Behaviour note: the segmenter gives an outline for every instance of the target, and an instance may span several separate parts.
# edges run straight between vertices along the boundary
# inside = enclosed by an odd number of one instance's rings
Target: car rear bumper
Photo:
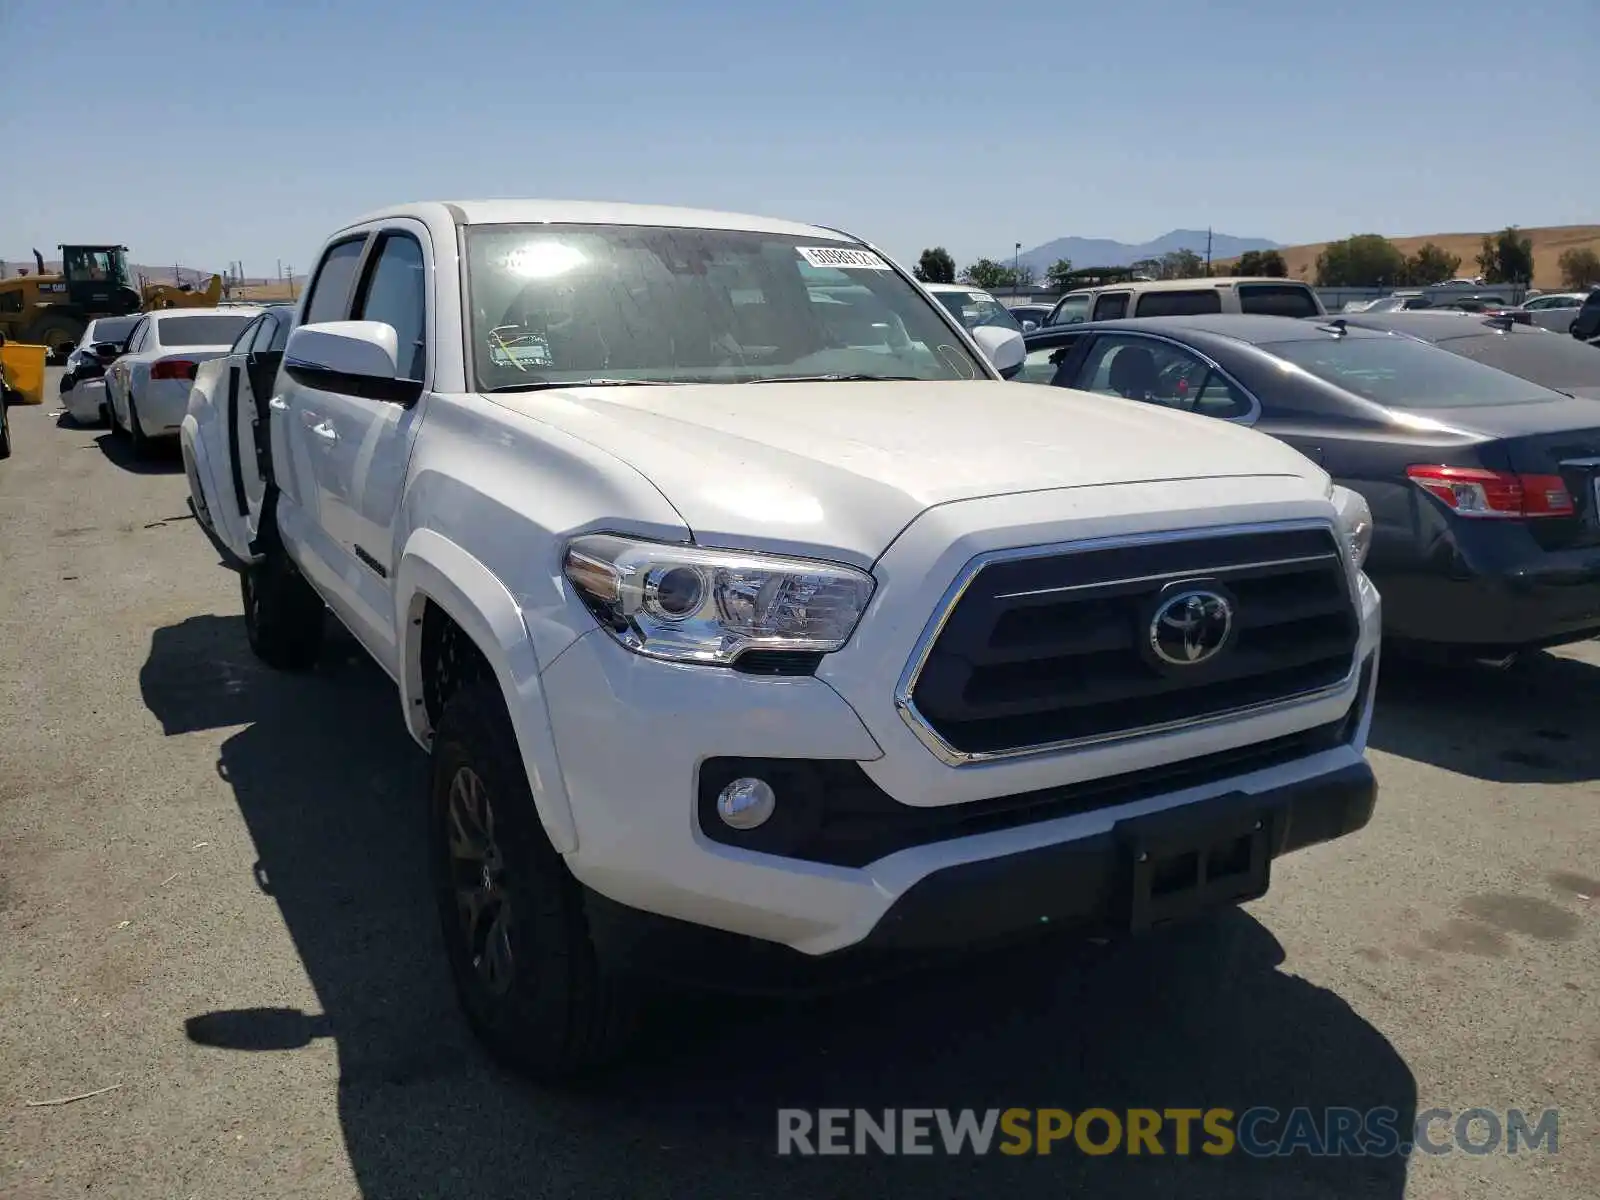
[[[586,911],[596,948],[609,968],[679,984],[740,992],[795,994],[855,984],[938,958],[1044,933],[1108,936],[1138,933],[1256,898],[1266,892],[1273,858],[1357,831],[1370,822],[1378,788],[1371,768],[1363,759],[1265,791],[1224,793],[1180,808],[1122,820],[1098,835],[944,867],[924,876],[895,900],[864,940],[830,954],[810,956],[783,945],[645,912],[586,891]]]
[[[1540,554],[1535,559],[1508,565],[1491,564],[1466,553],[1458,555],[1447,570],[1374,573],[1374,580],[1384,598],[1385,633],[1401,641],[1469,646],[1488,652],[1564,644],[1600,633],[1600,547]]]

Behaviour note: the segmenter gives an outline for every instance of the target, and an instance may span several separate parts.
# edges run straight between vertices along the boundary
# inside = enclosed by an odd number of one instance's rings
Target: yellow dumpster
[[[6,382],[9,387],[20,394],[22,403],[36,405],[43,404],[44,400],[46,362],[48,350],[46,346],[14,343],[7,341],[0,349],[0,365],[3,369]]]

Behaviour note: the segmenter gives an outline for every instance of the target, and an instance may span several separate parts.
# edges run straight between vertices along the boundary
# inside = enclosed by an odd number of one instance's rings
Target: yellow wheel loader
[[[222,277],[214,275],[204,291],[164,284],[147,285],[142,291],[134,287],[129,275],[125,247],[117,245],[60,245],[63,266],[59,273],[46,273],[43,257],[35,250],[36,272],[0,280],[0,332],[16,343],[45,345],[52,359],[60,362],[80,339],[89,321],[97,318],[165,308],[215,305],[222,295]]]

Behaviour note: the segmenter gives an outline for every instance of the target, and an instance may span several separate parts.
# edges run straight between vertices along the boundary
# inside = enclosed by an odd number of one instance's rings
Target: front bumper
[[[1381,626],[1379,595],[1363,577],[1356,591],[1360,633],[1350,678],[1333,691],[1202,724],[1066,750],[956,766],[943,761],[913,732],[894,703],[894,684],[945,591],[975,554],[1006,545],[1043,545],[1112,533],[1181,528],[1199,502],[1194,484],[1171,483],[1083,490],[1067,519],[1053,493],[934,507],[907,530],[873,570],[880,583],[857,637],[809,677],[762,677],[642,658],[594,628],[569,645],[538,675],[548,726],[573,827],[565,859],[576,880],[594,893],[595,912],[630,910],[763,942],[810,959],[870,945],[927,903],[931,879],[962,880],[964,902],[992,912],[1002,928],[1038,906],[1025,867],[1036,852],[1095,858],[1136,821],[1234,803],[1299,812],[1289,797],[1325,778],[1344,780],[1335,818],[1299,816],[1271,827],[1349,832],[1367,818],[1348,816],[1371,804],[1364,757]],[[825,782],[854,772],[853,802],[831,805],[845,819],[813,838],[807,828],[782,844],[709,835],[702,780],[731,760],[798,760],[821,765]],[[1239,501],[1212,519],[1240,524],[1315,519],[1326,512],[1282,481],[1254,478],[1229,484]],[[1112,864],[1100,857],[1101,868],[1083,868],[1086,892],[1101,895]],[[1287,833],[1272,844],[1277,854],[1304,844]],[[1341,731],[1331,742],[1297,742],[1331,727]],[[862,838],[837,836],[842,825],[866,831]]]
[[[612,969],[688,985],[747,992],[798,993],[861,982],[939,957],[1005,943],[1020,936],[1047,932],[1091,936],[1116,936],[1168,924],[1258,897],[1266,891],[1272,858],[1362,829],[1372,817],[1378,787],[1369,765],[1360,761],[1291,783],[1257,792],[1229,792],[1151,817],[1120,820],[1099,835],[933,870],[895,900],[869,934],[856,945],[820,957],[627,907],[590,891],[586,908],[598,952]],[[1173,865],[1192,855],[1205,862],[1207,849],[1248,843],[1253,837],[1258,863],[1240,854],[1227,870],[1174,882]],[[1167,884],[1157,896],[1143,874]]]

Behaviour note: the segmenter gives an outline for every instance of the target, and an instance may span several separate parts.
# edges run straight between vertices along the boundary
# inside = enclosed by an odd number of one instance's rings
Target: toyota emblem
[[[1233,629],[1233,606],[1228,598],[1213,591],[1195,588],[1177,593],[1162,603],[1151,620],[1148,633],[1151,650],[1164,663],[1178,667],[1196,666],[1211,660],[1226,647]]]

